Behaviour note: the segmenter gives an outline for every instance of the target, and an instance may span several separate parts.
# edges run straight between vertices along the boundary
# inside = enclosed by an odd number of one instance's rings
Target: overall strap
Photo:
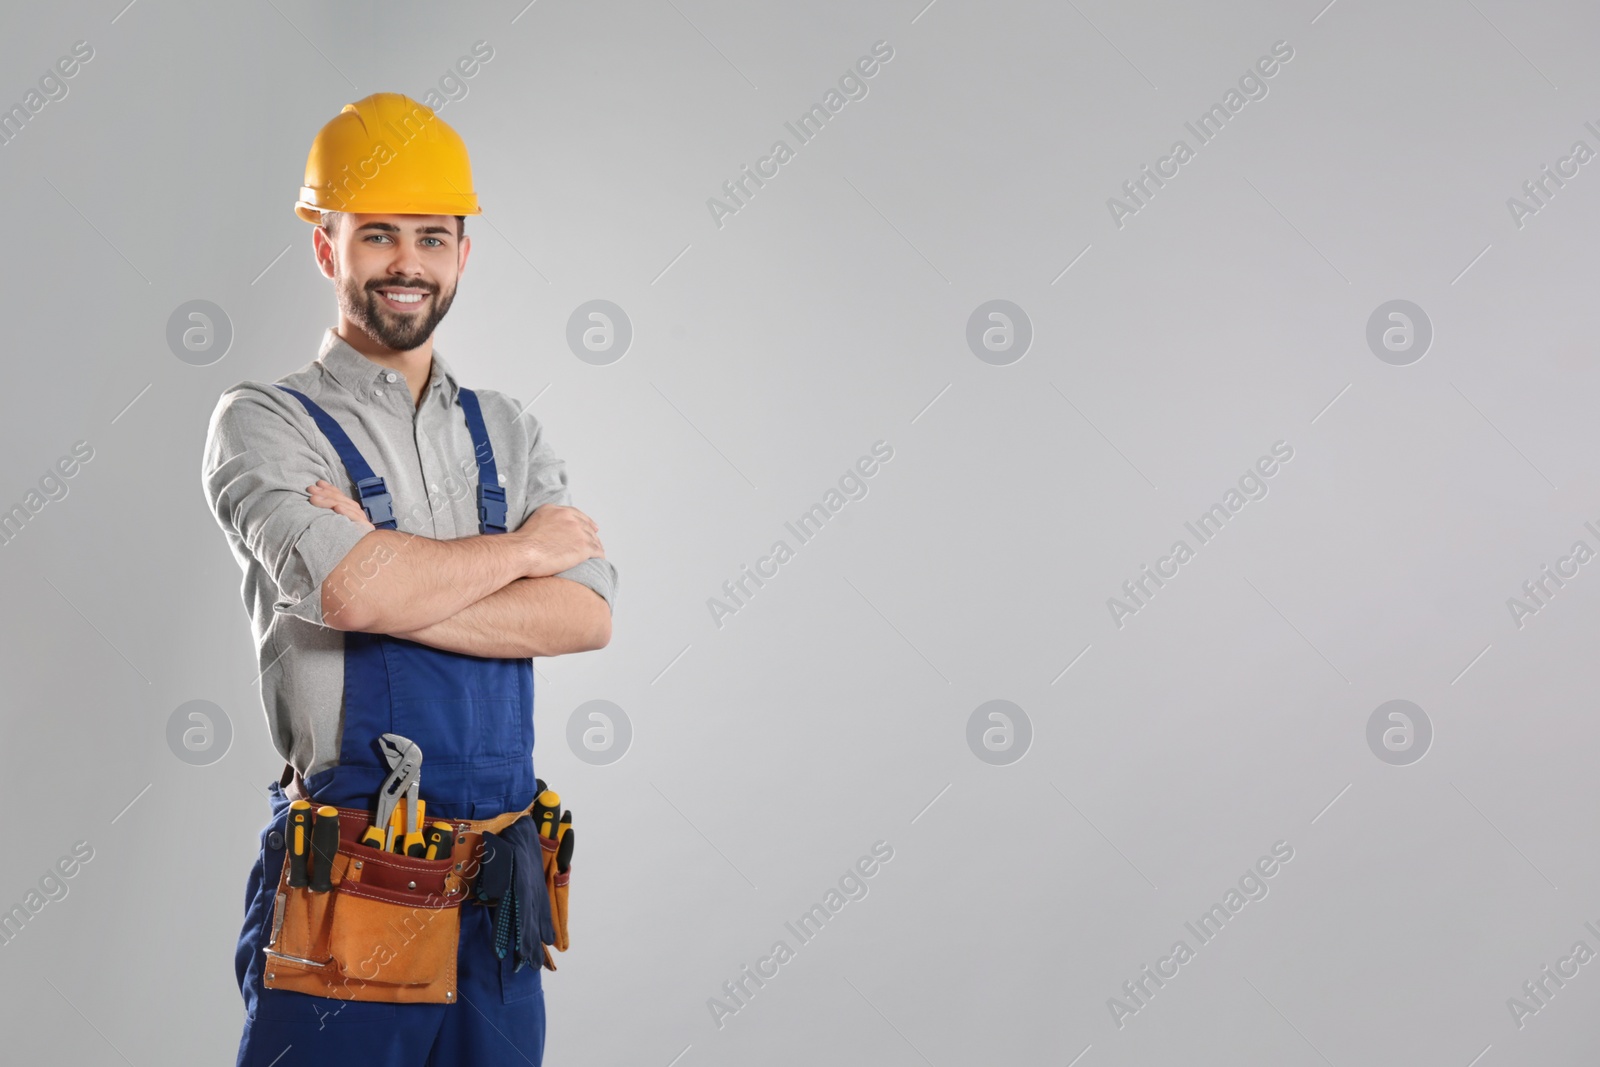
[[[383,529],[396,529],[391,497],[382,478],[376,475],[344,430],[329,414],[302,392],[281,384],[277,387],[298,399],[333,446],[350,476],[355,483],[361,507],[375,527]]]
[[[479,473],[477,500],[481,534],[506,533],[506,493],[500,485],[492,447],[483,418],[479,401],[474,391],[458,387],[457,391],[472,440]]]

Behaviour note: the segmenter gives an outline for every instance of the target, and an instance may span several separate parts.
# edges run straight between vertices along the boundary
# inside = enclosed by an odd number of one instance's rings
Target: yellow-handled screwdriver
[[[414,813],[406,811],[406,825],[411,828],[404,833],[403,845],[398,850],[408,856],[423,857],[427,848],[423,830],[426,804],[425,800],[418,798],[415,805],[416,809]],[[409,796],[405,802],[408,810],[410,806]]]
[[[420,855],[425,848],[424,838],[421,829],[426,802],[420,799],[417,803],[417,818],[412,820],[408,810],[410,798],[404,797],[398,801],[391,815],[388,836],[392,844],[391,852],[407,855]],[[414,822],[419,828],[415,833],[407,832],[407,826]],[[417,848],[416,852],[411,851],[413,846]]]
[[[289,863],[288,886],[302,889],[308,885],[308,859],[311,847],[311,822],[312,806],[309,801],[301,799],[291,802],[288,827],[289,831]]]
[[[547,838],[553,838],[560,813],[560,798],[556,792],[546,789],[538,795],[531,813],[538,835]]]
[[[324,805],[318,808],[311,836],[311,848],[314,855],[314,863],[310,878],[309,888],[311,892],[328,892],[331,888],[332,866],[337,853],[340,839],[340,816],[336,806]]]

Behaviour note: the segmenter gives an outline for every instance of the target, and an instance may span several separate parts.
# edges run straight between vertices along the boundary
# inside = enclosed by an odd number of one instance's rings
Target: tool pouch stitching
[[[464,832],[448,859],[432,861],[379,852],[343,835],[329,874],[332,889],[321,893],[288,885],[288,856],[280,872],[273,923],[277,935],[268,947],[265,986],[344,1000],[444,1003],[455,1002],[461,906],[468,881],[459,871],[476,859],[480,833]],[[383,872],[383,882],[410,875],[428,888],[414,891],[360,880],[367,871]],[[341,822],[353,815],[351,825],[365,825],[365,811],[341,808]]]
[[[267,987],[347,1000],[391,1002],[454,1003],[461,906],[468,898],[481,864],[483,833],[500,831],[531,814],[531,808],[485,820],[453,820],[459,833],[450,860],[430,861],[377,851],[343,835],[330,875],[332,887],[326,894],[288,886],[288,856],[280,871],[272,928],[277,934],[268,946],[268,960],[263,981]],[[362,961],[334,959],[336,951],[351,954],[351,940],[334,936],[340,897],[347,897],[354,910],[378,910],[366,902],[450,914],[443,927],[429,921],[428,937],[448,947],[434,952],[442,959],[430,981],[395,981],[396,975],[415,978],[418,971],[392,965],[399,954],[390,959],[386,982],[383,963],[370,977],[349,972]],[[539,945],[544,968],[557,969],[547,944],[563,952],[568,948],[566,899],[571,870],[555,872],[555,846],[541,839],[543,896],[555,940]],[[355,861],[392,873],[445,874],[446,894],[402,890],[349,878]],[[364,827],[370,814],[364,809],[339,807],[341,822]]]

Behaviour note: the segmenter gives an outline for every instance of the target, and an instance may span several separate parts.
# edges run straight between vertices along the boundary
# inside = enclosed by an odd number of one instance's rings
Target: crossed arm
[[[611,613],[604,599],[585,585],[562,577],[546,576],[534,578],[519,578],[442,621],[411,631],[392,634],[433,647],[483,657],[515,658],[556,655],[604,648],[611,636]]]
[[[611,612],[605,600],[592,589],[555,574],[604,552],[593,520],[574,507],[544,504],[515,532],[442,540],[373,528],[356,502],[330,484],[320,481],[308,489],[312,504],[333,510],[368,530],[323,582],[320,592],[324,624],[338,629],[383,633],[445,650],[486,657],[514,658],[557,655],[606,647],[611,635]]]

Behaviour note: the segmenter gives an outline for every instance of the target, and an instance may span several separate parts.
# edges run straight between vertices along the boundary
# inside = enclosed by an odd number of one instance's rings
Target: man
[[[379,93],[345,107],[314,141],[296,213],[311,223],[315,263],[333,283],[340,314],[314,361],[274,383],[242,382],[221,396],[211,419],[202,470],[206,497],[244,572],[243,593],[258,648],[262,697],[273,742],[289,765],[270,789],[272,812],[250,880],[235,968],[247,1011],[237,1064],[293,1066],[346,1060],[377,1065],[540,1064],[545,1036],[540,964],[497,953],[488,907],[463,904],[449,1004],[333,997],[282,988],[278,971],[308,973],[317,962],[271,955],[290,800],[371,810],[390,770],[377,737],[392,732],[414,741],[422,752],[421,804],[430,820],[483,820],[528,809],[534,801],[532,657],[599,649],[608,644],[617,579],[592,519],[571,505],[565,469],[537,420],[507,395],[463,388],[433,345],[433,332],[450,307],[470,252],[463,216],[479,213],[464,144],[431,110],[399,94]]]

